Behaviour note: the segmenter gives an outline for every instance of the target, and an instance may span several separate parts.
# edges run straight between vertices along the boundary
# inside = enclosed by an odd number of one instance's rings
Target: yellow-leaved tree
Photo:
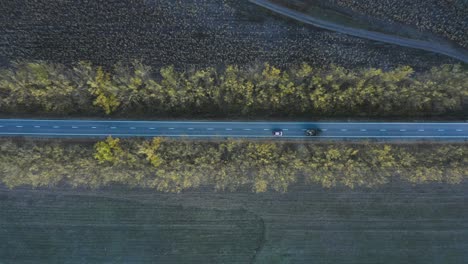
[[[114,86],[112,82],[110,77],[110,73],[103,71],[102,67],[98,67],[94,79],[88,80],[88,85],[90,86],[89,90],[95,97],[93,104],[103,109],[106,114],[110,114],[117,110],[121,103],[118,99],[117,95],[118,91],[118,87]]]
[[[118,138],[115,139],[110,136],[104,141],[102,141],[95,144],[95,152],[94,156],[98,161],[98,163],[102,164],[108,162],[114,165],[119,164],[122,160],[124,156],[124,151],[120,145],[120,139]]]
[[[157,168],[158,167],[163,163],[163,160],[159,154],[158,151],[162,142],[162,138],[153,138],[153,140],[151,141],[144,141],[139,147],[138,154],[143,154],[146,158],[146,160],[150,162],[153,166]]]

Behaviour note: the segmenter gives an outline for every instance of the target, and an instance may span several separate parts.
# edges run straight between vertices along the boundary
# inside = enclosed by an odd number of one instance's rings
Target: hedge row
[[[349,70],[339,67],[314,68],[306,64],[282,70],[267,64],[250,68],[240,68],[236,66],[229,66],[221,70],[210,68],[196,70],[178,71],[171,67],[166,67],[154,72],[150,67],[137,62],[130,65],[119,64],[112,69],[106,70],[101,67],[82,62],[72,68],[58,64],[36,63],[25,63],[17,64],[11,69],[0,70],[0,113],[28,113],[62,115],[76,114],[81,115],[97,115],[161,117],[276,117],[286,116],[318,118],[322,117],[345,116],[382,117],[391,116],[398,117],[463,115],[468,97],[468,72],[459,65],[450,65],[434,68],[429,72],[415,73],[411,67],[406,66],[387,71],[376,69]]]
[[[264,192],[270,190],[286,192],[291,184],[318,184],[325,187],[346,186],[350,188],[361,187],[378,187],[398,178],[414,184],[436,182],[455,184],[468,178],[468,149],[466,144],[445,144],[441,145],[417,144],[353,144],[335,143],[331,144],[309,143],[251,142],[236,140],[229,140],[221,142],[176,141],[157,138],[152,140],[130,139],[124,140],[109,138],[94,145],[57,142],[46,142],[30,141],[22,142],[6,141],[0,144],[0,181],[10,187],[29,185],[33,187],[63,185],[95,188],[112,184],[122,184],[135,187],[151,188],[165,192],[177,192],[202,186],[212,186],[217,191],[234,191],[240,188],[249,188],[254,192]]]

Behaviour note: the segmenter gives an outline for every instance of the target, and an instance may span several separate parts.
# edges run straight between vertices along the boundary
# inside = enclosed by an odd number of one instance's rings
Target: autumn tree
[[[103,109],[106,114],[110,114],[117,110],[121,103],[118,99],[117,95],[119,91],[118,89],[111,80],[111,76],[109,72],[105,72],[102,67],[97,67],[95,74],[93,79],[88,80],[89,90],[91,94],[95,96],[93,104]]]
[[[157,168],[158,167],[163,163],[163,161],[159,153],[158,153],[162,140],[162,138],[153,138],[153,140],[151,141],[144,141],[139,147],[138,154],[143,154],[146,158],[146,160],[150,162],[153,166]]]
[[[159,85],[152,77],[152,68],[143,64],[139,61],[134,61],[130,64],[117,63],[113,68],[112,81],[116,87],[116,97],[120,103],[119,108],[121,111],[143,113],[154,107],[152,105],[154,102],[157,106],[159,102],[151,101],[161,93]]]
[[[156,138],[151,140],[129,139],[115,139],[110,137],[94,145],[53,143],[36,141],[17,142],[7,140],[0,144],[0,181],[11,188],[23,185],[36,186],[53,186],[63,182],[74,187],[84,186],[95,188],[117,183],[133,187],[151,188],[165,192],[179,192],[201,186],[211,186],[218,191],[235,191],[241,188],[248,188],[255,192],[276,191],[285,193],[292,184],[316,184],[329,188],[344,186],[351,188],[361,187],[374,188],[385,184],[396,178],[415,184],[436,182],[440,183],[457,184],[467,179],[468,151],[465,144],[425,145],[409,144],[319,144],[315,143],[305,144],[269,142],[251,142],[240,140],[229,140],[221,143],[211,142],[161,140]]]
[[[94,158],[101,164],[105,163],[109,163],[115,165],[121,163],[125,154],[125,153],[120,144],[120,139],[118,138],[115,139],[110,136],[105,139],[105,141],[101,141],[95,144],[95,151]]]
[[[424,115],[437,116],[463,112],[468,95],[468,72],[459,65],[446,65],[432,68],[429,72],[416,72],[408,65],[389,70],[369,68],[352,70],[336,66],[312,67],[305,63],[285,69],[281,69],[267,63],[250,67],[228,66],[222,70],[211,68],[194,68],[186,70],[177,70],[172,66],[167,66],[155,71],[140,62],[136,61],[128,64],[120,63],[109,70],[83,61],[70,68],[63,65],[40,62],[14,64],[12,69],[0,69],[0,112],[41,112],[55,114],[83,113],[94,114],[100,110],[107,114],[138,114],[174,116],[242,116],[261,115],[282,116],[286,115],[297,116],[303,115],[320,117],[341,116],[420,116]]]

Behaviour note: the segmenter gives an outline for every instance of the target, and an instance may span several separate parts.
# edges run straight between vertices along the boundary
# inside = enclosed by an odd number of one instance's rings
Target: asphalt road
[[[320,135],[312,138],[356,139],[423,139],[446,140],[468,140],[468,123],[383,123],[363,122],[359,123],[351,122],[207,122],[199,121],[195,122],[189,121],[109,121],[87,120],[39,120],[17,119],[0,119],[0,136],[60,137],[105,137],[111,135],[115,137],[188,137],[209,138],[213,137],[246,138],[271,138],[273,130],[279,129],[283,130],[283,138],[311,138],[305,136],[305,129],[317,128],[322,131]]]
[[[277,13],[310,25],[358,37],[389,43],[412,48],[420,49],[446,55],[464,62],[468,64],[468,55],[467,51],[460,48],[433,42],[411,39],[398,36],[392,35],[345,26],[327,21],[315,18],[271,2],[267,0],[248,0],[251,2]]]

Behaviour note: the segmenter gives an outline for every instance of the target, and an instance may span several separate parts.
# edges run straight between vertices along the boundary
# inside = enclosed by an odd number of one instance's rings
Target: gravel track
[[[466,51],[438,43],[411,39],[375,32],[349,27],[344,26],[312,17],[296,11],[281,6],[270,2],[267,0],[248,0],[251,2],[290,18],[315,26],[326,29],[363,38],[394,44],[406,47],[414,48],[442,54],[454,58],[463,62],[468,63],[468,54]]]

